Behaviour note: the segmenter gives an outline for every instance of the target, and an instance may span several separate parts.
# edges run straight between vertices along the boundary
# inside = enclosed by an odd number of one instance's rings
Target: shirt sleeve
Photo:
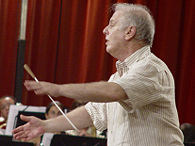
[[[90,102],[86,104],[85,107],[93,122],[93,123],[97,130],[102,131],[106,129],[107,129],[107,107],[106,103],[98,103]]]
[[[162,79],[163,69],[162,69],[158,67],[154,64],[147,62],[136,67],[132,68],[120,78],[112,81],[118,84],[123,88],[126,93],[129,99],[119,102],[123,107],[130,112],[132,112],[136,109],[142,107],[158,100],[163,97],[163,92],[168,92],[171,90],[170,87],[163,87],[162,83]]]

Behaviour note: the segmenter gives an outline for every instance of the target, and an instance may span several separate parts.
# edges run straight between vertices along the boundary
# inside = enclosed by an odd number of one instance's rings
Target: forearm
[[[80,100],[96,102],[109,102],[121,100],[126,99],[127,97],[125,92],[120,86],[115,83],[110,82],[106,82],[101,81],[101,82],[86,83],[80,84],[69,84],[59,85],[59,94],[62,96],[68,97],[76,100]]]
[[[92,125],[92,121],[89,115],[84,106],[82,106],[68,113],[67,116],[71,121],[78,129],[82,129],[88,127]],[[74,130],[73,128],[63,115],[58,117],[57,118],[44,121],[45,128],[45,132],[54,132],[70,130]]]
[[[65,84],[63,85],[55,84],[47,82],[40,82],[38,83],[34,81],[25,81],[24,85],[29,91],[33,90],[37,95],[44,94],[57,97],[60,96],[68,97],[77,100],[89,101],[96,102],[109,102],[122,100],[127,99],[127,96],[124,90],[118,84],[111,82],[103,82],[105,81],[88,83],[76,84]]]

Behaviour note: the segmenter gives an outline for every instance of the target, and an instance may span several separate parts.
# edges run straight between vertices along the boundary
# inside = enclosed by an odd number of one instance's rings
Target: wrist
[[[55,90],[56,88],[55,93],[56,91],[55,95],[57,95],[54,97],[58,97],[62,95],[61,92],[60,88],[62,87],[58,84],[55,84]]]
[[[48,120],[43,120],[43,131],[44,133],[49,131],[49,127],[48,124],[49,126]]]

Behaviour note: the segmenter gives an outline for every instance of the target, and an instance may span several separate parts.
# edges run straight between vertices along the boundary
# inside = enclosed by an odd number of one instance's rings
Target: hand
[[[45,131],[44,124],[43,120],[41,120],[35,117],[31,116],[26,116],[20,115],[20,117],[22,120],[27,122],[27,123],[21,126],[20,126],[12,131],[13,135],[13,137],[17,140],[28,141],[36,137],[38,137],[42,135]]]
[[[55,97],[59,96],[58,87],[58,85],[56,84],[51,83],[47,82],[39,81],[41,82],[30,81],[26,80],[24,83],[25,86],[28,91],[35,91],[33,92],[37,95],[45,94],[46,95],[50,95],[54,97]]]

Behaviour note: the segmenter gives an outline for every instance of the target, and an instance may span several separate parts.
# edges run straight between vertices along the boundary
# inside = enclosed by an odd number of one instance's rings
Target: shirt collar
[[[150,48],[150,46],[146,45],[148,46],[145,46],[139,49],[131,55],[128,57],[122,62],[119,60],[116,62],[116,66],[118,72],[119,71],[122,69],[127,68],[127,66],[129,66],[138,61],[144,58],[151,53]]]

